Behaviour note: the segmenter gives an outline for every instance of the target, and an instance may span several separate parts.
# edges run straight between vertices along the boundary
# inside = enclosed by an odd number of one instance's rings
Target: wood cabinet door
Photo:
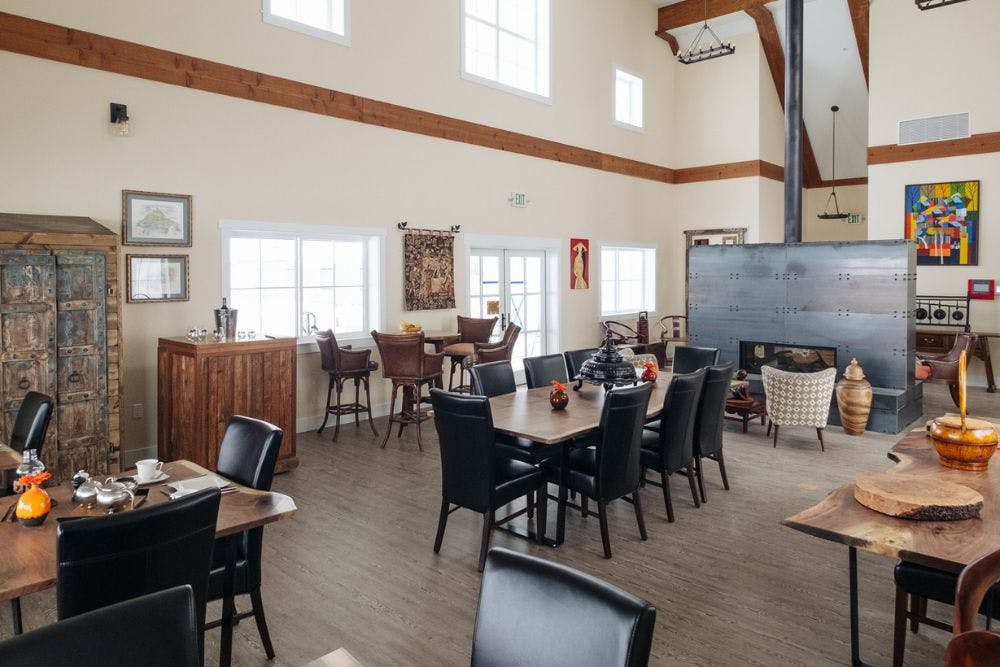
[[[55,464],[62,478],[69,477],[78,469],[85,469],[92,473],[107,474],[109,464],[109,446],[107,428],[107,370],[106,347],[106,293],[105,254],[96,252],[60,251],[56,253],[57,322],[56,327],[58,394],[58,415],[59,455]]]
[[[30,391],[36,391],[54,397],[56,382],[55,325],[56,297],[54,259],[51,254],[19,251],[0,251],[0,398],[2,402],[2,441],[8,441],[22,398]],[[54,415],[42,451],[42,458],[48,464],[56,459],[56,419]]]

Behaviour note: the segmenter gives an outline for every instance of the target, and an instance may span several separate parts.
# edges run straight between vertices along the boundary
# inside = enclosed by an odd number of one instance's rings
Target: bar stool
[[[488,343],[498,318],[478,319],[457,315],[457,325],[460,341],[447,346],[442,350],[451,362],[449,381],[449,391],[470,391],[470,387],[464,383],[464,374],[465,370],[462,365],[464,359],[474,354],[476,343]],[[456,389],[453,384],[453,378],[456,367],[460,373],[460,384]]]
[[[370,373],[379,368],[378,363],[370,361],[371,350],[354,350],[349,346],[339,347],[332,329],[316,333],[316,339],[321,355],[322,368],[329,373],[329,382],[327,402],[323,422],[316,433],[321,435],[331,414],[336,416],[336,424],[333,441],[337,439],[341,422],[341,416],[354,414],[356,426],[360,426],[359,413],[367,412],[369,423],[374,435],[379,436],[373,422],[370,404]],[[342,404],[341,397],[345,380],[353,380],[355,391],[355,399],[353,403]],[[360,404],[360,383],[364,384],[366,395],[366,404]],[[336,405],[331,405],[331,396],[336,387]]]
[[[444,353],[426,353],[424,346],[424,334],[421,332],[413,334],[384,334],[373,330],[371,334],[378,347],[383,366],[383,377],[392,381],[392,392],[389,410],[389,423],[381,447],[385,448],[393,423],[399,423],[398,437],[402,435],[403,428],[410,424],[417,424],[417,446],[422,451],[422,445],[420,424],[433,415],[429,412],[421,412],[421,391],[423,386],[433,387],[436,382],[440,382],[443,372],[442,366]],[[397,392],[401,386],[404,390],[403,401],[398,414],[393,414]]]

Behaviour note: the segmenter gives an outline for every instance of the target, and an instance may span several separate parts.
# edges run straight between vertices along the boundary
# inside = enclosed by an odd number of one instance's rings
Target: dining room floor
[[[613,559],[603,559],[597,519],[570,512],[563,546],[547,548],[498,532],[492,544],[540,556],[594,574],[652,602],[658,608],[651,665],[842,665],[850,662],[846,548],[781,526],[779,521],[817,502],[830,490],[865,472],[889,468],[885,454],[899,437],[872,433],[850,438],[834,426],[826,430],[826,452],[820,451],[812,428],[783,428],[776,450],[758,422],[745,435],[730,421],[724,440],[731,491],[723,491],[715,464],[707,464],[708,503],[696,510],[683,477],[672,484],[677,523],[668,525],[659,489],[651,486],[642,491],[649,541],[640,541],[631,506],[619,501],[609,507]],[[300,665],[343,646],[365,665],[468,665],[480,578],[475,569],[482,518],[464,509],[452,513],[439,556],[432,549],[440,500],[440,468],[433,422],[424,423],[424,452],[418,452],[413,426],[382,450],[366,425],[342,427],[338,442],[331,442],[332,429],[298,436],[299,469],[275,478],[274,489],[294,497],[299,509],[295,516],[265,529],[263,598],[277,657],[272,664]],[[874,665],[891,665],[894,560],[860,551],[861,646],[863,659]],[[906,665],[940,665],[948,634],[926,627],[907,637]],[[234,664],[268,665],[254,624],[249,618],[235,629]],[[24,599],[24,622],[29,629],[55,620],[53,590]],[[970,390],[970,413],[981,416],[1000,416],[1000,395]],[[926,387],[925,416],[935,416],[953,409],[943,387]],[[218,660],[218,630],[206,634],[208,665]],[[0,605],[0,637],[10,636],[9,605]],[[930,613],[949,621],[951,608],[930,603]],[[219,604],[211,604],[208,618],[219,616]],[[550,513],[550,535],[555,521],[554,504]]]

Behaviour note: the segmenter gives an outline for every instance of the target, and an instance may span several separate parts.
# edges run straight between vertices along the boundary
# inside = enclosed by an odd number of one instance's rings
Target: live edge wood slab
[[[1000,549],[1000,466],[993,464],[984,472],[959,471],[942,466],[924,427],[911,432],[889,451],[888,458],[896,463],[889,474],[911,475],[924,480],[929,485],[944,482],[959,484],[970,488],[982,496],[983,504],[978,518],[955,521],[918,521],[890,516],[865,507],[854,498],[854,483],[839,487],[816,505],[784,520],[782,524],[808,534],[842,544],[944,570],[958,572],[967,564],[984,555]]]

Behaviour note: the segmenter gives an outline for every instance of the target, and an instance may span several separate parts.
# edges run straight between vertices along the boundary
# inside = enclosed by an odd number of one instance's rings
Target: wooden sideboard
[[[916,333],[916,351],[920,352],[942,354],[947,353],[953,347],[956,335],[963,332],[954,330],[936,330],[918,329]],[[973,341],[972,346],[972,355],[979,358],[984,362],[987,380],[987,392],[993,393],[996,389],[990,351],[989,340],[992,337],[1000,338],[1000,333],[992,332],[972,332]]]
[[[158,339],[158,453],[162,460],[187,459],[212,470],[216,468],[219,448],[229,420],[235,414],[261,419],[276,425],[284,431],[276,469],[279,473],[298,466],[295,443],[296,411],[296,340],[292,338],[192,342],[181,337]]]

